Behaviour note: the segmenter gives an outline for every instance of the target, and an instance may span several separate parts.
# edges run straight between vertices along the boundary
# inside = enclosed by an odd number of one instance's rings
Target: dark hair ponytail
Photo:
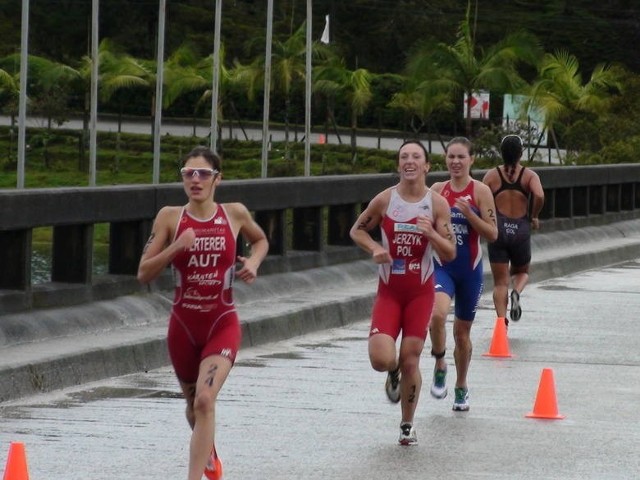
[[[507,135],[502,140],[500,147],[501,154],[507,175],[508,175],[509,179],[513,181],[517,163],[521,159],[523,151],[523,142],[519,135]]]

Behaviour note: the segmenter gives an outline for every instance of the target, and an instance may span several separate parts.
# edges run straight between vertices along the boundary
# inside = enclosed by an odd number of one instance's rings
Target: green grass
[[[28,129],[25,166],[25,188],[87,185],[89,180],[88,165],[90,152],[86,146],[81,166],[79,150],[80,136],[78,131],[55,130],[49,133],[42,129]],[[153,162],[151,135],[121,134],[119,140],[116,133],[99,133],[97,138],[96,185],[144,184],[152,182]],[[312,145],[310,166],[312,175],[323,175],[352,173],[393,172],[395,168],[395,152],[370,149],[358,149],[358,161],[352,163],[350,146]],[[259,178],[261,174],[261,142],[249,141],[225,140],[219,146],[223,159],[223,171],[226,179],[238,179]],[[195,146],[206,144],[206,138],[164,136],[161,142],[160,183],[179,181],[178,171],[182,157]],[[288,155],[283,142],[274,142],[268,157],[268,176],[294,176],[304,174],[304,144],[289,143]],[[17,180],[17,135],[10,136],[8,127],[0,127],[0,188],[15,188]]]
[[[32,243],[35,245],[50,245],[53,237],[53,227],[38,227],[33,229],[32,230]],[[105,246],[109,244],[109,223],[94,224],[94,245],[99,246]]]
[[[85,186],[89,183],[89,150],[87,144],[80,162],[80,132],[72,130],[47,130],[31,128],[27,132],[27,146],[25,168],[25,188]],[[153,183],[153,145],[150,135],[122,133],[99,133],[97,139],[96,184],[100,186]],[[312,144],[311,149],[310,164],[311,174],[315,176],[341,174],[376,173],[391,173],[396,171],[396,151],[358,148],[356,162],[352,161],[351,149],[349,145]],[[224,140],[218,146],[223,159],[224,179],[243,179],[260,178],[262,143],[257,141]],[[182,157],[196,145],[205,145],[208,139],[201,137],[163,136],[161,142],[160,183],[180,182],[178,172]],[[268,177],[300,176],[304,174],[304,144],[290,142],[287,153],[284,142],[274,142],[269,153]],[[17,137],[15,130],[12,136],[8,127],[0,127],[0,188],[15,188],[17,183]],[[431,154],[431,171],[441,171],[446,169],[442,155]],[[490,168],[496,165],[496,159],[475,158],[474,170]],[[546,166],[544,162],[533,166]]]

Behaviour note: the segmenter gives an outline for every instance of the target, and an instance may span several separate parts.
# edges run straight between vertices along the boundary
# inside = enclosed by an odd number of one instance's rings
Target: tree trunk
[[[122,114],[123,106],[121,101],[120,106],[118,114],[118,128],[116,138],[116,153],[114,165],[113,169],[115,173],[119,172],[120,157],[121,143],[122,119]]]
[[[554,130],[553,127],[549,127],[549,131],[554,142],[555,147],[558,155],[558,159],[560,166],[564,163],[559,147],[556,135]]]
[[[89,128],[89,111],[85,108],[83,112],[83,128],[79,140],[79,149],[78,170],[81,172],[88,172],[88,163],[86,158],[86,145],[89,134],[88,130]]]
[[[243,134],[246,141],[250,140],[249,139],[245,129],[242,123],[242,121],[236,107],[234,102],[232,100],[230,104],[231,105],[232,111],[237,123]]]
[[[341,138],[337,124],[335,120],[333,100],[333,98],[330,102],[328,99],[327,110],[327,114],[330,120],[338,140],[338,142],[341,146],[342,142]],[[327,132],[326,138],[328,139],[328,134]]]
[[[473,137],[472,136],[471,128],[472,130],[471,108],[472,92],[470,91],[471,92],[467,92],[467,101],[465,106],[466,110],[465,128],[467,137],[469,138]]]
[[[286,95],[285,102],[285,142],[284,151],[285,161],[290,161],[289,142],[289,118],[290,100],[289,95]]]
[[[152,97],[151,114],[151,151],[153,151],[155,146],[155,140],[154,136],[155,130],[155,112],[156,100],[155,93]],[[159,131],[158,134],[160,135]]]
[[[352,165],[355,166],[357,159],[357,115],[352,111],[351,132],[351,143],[352,161]]]

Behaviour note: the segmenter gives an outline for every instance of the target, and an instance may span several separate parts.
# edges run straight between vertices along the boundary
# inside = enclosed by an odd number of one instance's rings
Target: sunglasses
[[[218,170],[210,168],[193,168],[185,167],[180,169],[180,173],[183,178],[193,178],[194,176],[198,176],[198,178],[205,179],[211,178],[219,173]]]

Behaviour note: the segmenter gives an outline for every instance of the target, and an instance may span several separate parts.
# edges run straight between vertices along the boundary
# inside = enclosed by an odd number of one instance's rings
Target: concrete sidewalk
[[[167,320],[171,304],[171,292],[155,292],[148,295],[129,296],[84,306],[3,316],[0,320],[0,402],[110,377],[157,368],[168,364],[165,340]],[[243,347],[261,345],[315,331],[346,325],[368,317],[377,282],[376,267],[369,259],[332,266],[289,273],[267,275],[259,278],[252,286],[236,283],[235,296],[243,326]],[[603,226],[548,233],[536,233],[532,240],[533,258],[531,276],[533,282],[633,259],[640,258],[640,219]],[[485,254],[485,292],[493,287]]]

